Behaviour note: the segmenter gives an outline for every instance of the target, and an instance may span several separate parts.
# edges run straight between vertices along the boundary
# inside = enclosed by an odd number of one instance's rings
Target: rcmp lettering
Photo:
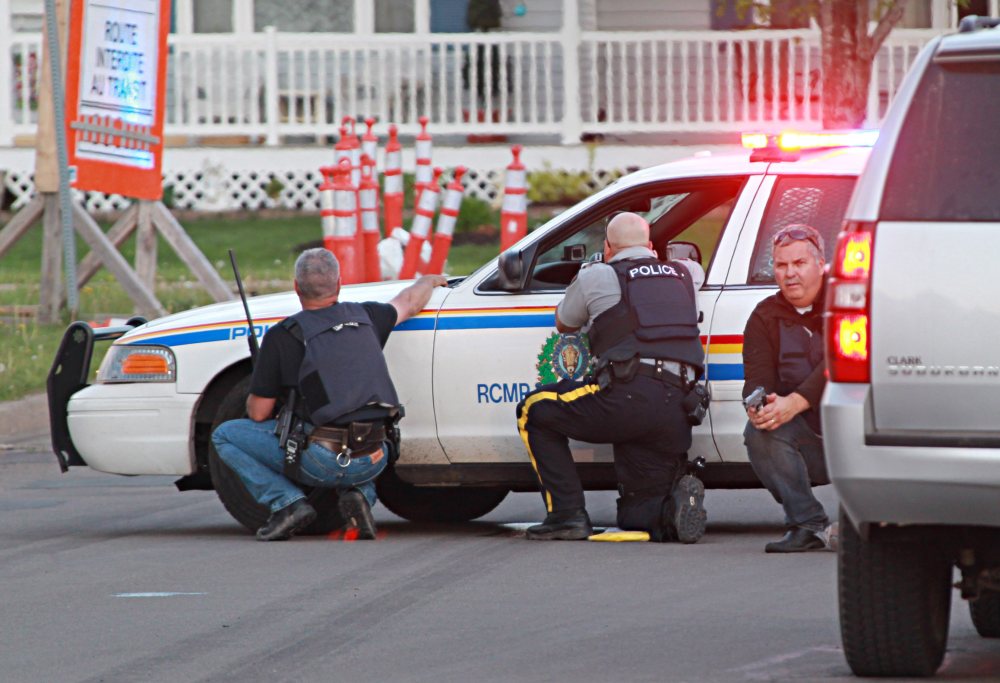
[[[507,383],[477,384],[477,403],[516,403],[522,400],[526,394],[531,391],[531,384],[523,383]]]
[[[628,271],[629,280],[644,277],[657,277],[661,276],[680,277],[677,271],[670,265],[660,263],[660,264],[643,265],[633,268]]]

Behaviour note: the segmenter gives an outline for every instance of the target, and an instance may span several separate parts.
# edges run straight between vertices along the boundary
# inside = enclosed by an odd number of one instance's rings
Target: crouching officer
[[[336,257],[324,248],[305,250],[296,261],[294,286],[303,310],[267,330],[252,377],[246,418],[225,422],[214,431],[212,439],[219,457],[237,474],[256,501],[272,511],[267,523],[255,533],[259,541],[286,540],[309,525],[317,516],[299,485],[338,490],[338,507],[349,528],[357,529],[358,538],[375,539],[375,523],[370,509],[376,499],[374,480],[388,464],[387,434],[399,412],[399,402],[381,349],[394,327],[419,312],[429,300],[434,287],[447,285],[445,277],[432,275],[422,277],[386,304],[339,302],[340,268]],[[287,442],[280,445],[274,415],[278,397],[286,397],[285,410],[294,405]]]
[[[585,382],[566,380],[531,391],[517,406],[518,428],[538,477],[547,514],[543,523],[526,529],[527,539],[584,540],[594,532],[584,504],[584,493],[568,444],[569,438],[592,443],[612,443],[619,490],[617,524],[623,529],[648,531],[652,540],[694,543],[705,530],[704,487],[698,479],[684,473],[692,433],[688,416],[693,386],[704,365],[691,275],[679,261],[659,262],[650,242],[648,223],[636,213],[622,213],[609,222],[604,245],[605,263],[585,263],[556,310],[556,328],[563,333],[574,332],[589,324],[590,349],[597,358],[596,372]]]

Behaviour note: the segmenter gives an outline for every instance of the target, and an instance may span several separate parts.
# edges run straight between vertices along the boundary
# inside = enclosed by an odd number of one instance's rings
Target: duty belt
[[[689,389],[696,379],[696,372],[694,367],[677,361],[645,358],[639,358],[639,365],[637,374],[656,378],[685,390]]]

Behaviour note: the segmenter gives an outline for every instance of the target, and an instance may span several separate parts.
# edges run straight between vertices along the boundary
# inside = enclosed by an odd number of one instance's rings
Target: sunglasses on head
[[[817,239],[816,235],[809,231],[799,228],[789,228],[781,230],[774,235],[773,240],[773,246],[782,246],[782,242],[789,241],[808,241],[814,245],[818,250],[822,251]]]

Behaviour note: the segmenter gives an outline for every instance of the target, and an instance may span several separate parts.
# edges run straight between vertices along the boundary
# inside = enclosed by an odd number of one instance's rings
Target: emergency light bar
[[[793,160],[799,157],[797,153],[804,150],[825,149],[844,147],[872,147],[878,136],[878,130],[850,130],[848,131],[832,131],[802,132],[788,131],[777,134],[757,133],[745,133],[741,135],[742,146],[752,150],[751,161],[770,161]]]

